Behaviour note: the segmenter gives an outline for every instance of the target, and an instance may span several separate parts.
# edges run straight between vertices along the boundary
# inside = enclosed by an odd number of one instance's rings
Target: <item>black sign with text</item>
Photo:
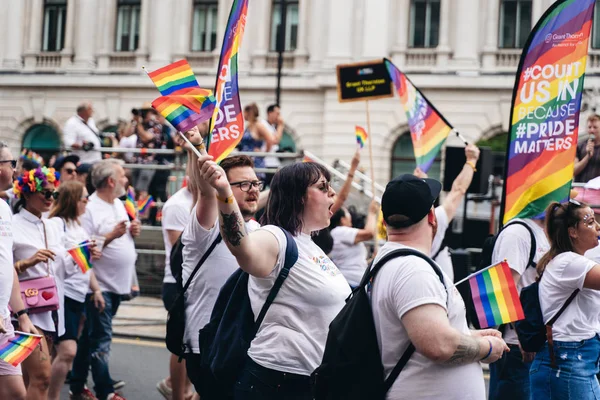
[[[337,86],[339,102],[362,101],[391,97],[394,95],[392,83],[383,59],[373,61],[351,64],[338,65],[337,70],[338,86]]]

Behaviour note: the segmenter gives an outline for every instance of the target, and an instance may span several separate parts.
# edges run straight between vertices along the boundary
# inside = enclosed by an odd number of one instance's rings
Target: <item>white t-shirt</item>
[[[531,246],[531,235],[524,226],[518,224],[514,224],[504,229],[498,237],[492,255],[492,264],[498,263],[506,259],[510,268],[520,274],[521,278],[517,285],[517,290],[520,294],[521,289],[535,282],[536,276],[536,269],[533,267],[527,267]],[[538,262],[545,253],[549,250],[550,246],[544,231],[542,227],[538,226],[535,222],[529,219],[515,219],[510,222],[519,220],[525,222],[533,231],[536,242],[537,249],[534,258],[534,262]],[[515,331],[511,324],[505,329],[503,337],[506,343],[517,345],[518,339]]]
[[[59,298],[59,337],[64,333],[64,322],[63,313],[65,269],[64,260],[65,254],[63,225],[53,220],[42,220],[23,208],[20,212],[13,216],[12,222],[13,226],[13,257],[15,262],[31,257],[40,249],[48,248],[56,254],[55,261],[49,260],[48,264],[40,263],[23,271],[18,275],[19,281],[23,281],[48,276],[48,268],[55,281]],[[46,312],[31,314],[30,318],[33,324],[45,331],[52,332],[56,331],[50,311]],[[44,239],[45,235],[47,239],[47,247]]]
[[[599,240],[599,245],[589,250],[584,254],[585,256],[586,257],[597,262],[598,263],[600,263],[600,242]]]
[[[167,230],[171,230],[183,232],[185,228],[188,224],[191,217],[191,210],[193,203],[193,195],[186,187],[179,190],[168,199],[163,206],[162,211],[162,230],[165,249],[165,266],[163,283],[176,283],[176,279],[172,276],[170,265],[170,256],[172,248],[168,235]]]
[[[572,252],[567,252],[558,255],[547,265],[540,281],[539,290],[540,305],[545,323],[555,315],[575,289],[580,288],[579,292],[571,303],[553,325],[553,340],[574,342],[589,339],[600,332],[600,291],[583,287],[586,274],[598,263],[585,257]]]
[[[94,149],[89,151],[85,151],[81,149],[73,150],[72,153],[80,157],[80,162],[92,164],[103,159],[100,151],[101,145],[98,133],[98,129],[95,124],[93,118],[89,118],[86,124],[77,114],[67,120],[63,129],[63,140],[65,147],[69,148],[74,144],[83,145],[83,142],[88,142],[93,143]]]
[[[7,203],[0,199],[0,320],[9,316],[8,305],[10,299],[12,288],[14,271],[13,268],[13,244],[12,221],[12,214]]]
[[[137,146],[137,134],[133,134],[127,137],[122,137],[119,142],[119,147],[124,148],[128,148],[135,149]],[[124,154],[124,159],[128,162],[133,162],[134,160],[134,153],[130,152]]]
[[[333,246],[329,256],[332,261],[339,269],[352,287],[358,286],[365,271],[368,266],[367,261],[367,250],[363,242],[354,244],[359,229],[345,226],[338,226],[330,231],[333,241]]]
[[[66,273],[66,277],[64,285],[65,292],[65,296],[75,301],[83,303],[88,292],[91,272],[87,271],[84,275],[67,251],[65,253],[65,259],[64,261]],[[62,225],[65,230],[65,249],[71,249],[84,241],[90,239],[90,236],[80,224],[74,221],[64,224],[64,220],[60,217],[56,217],[51,220],[56,220],[58,224]]]
[[[298,261],[294,264],[273,303],[266,314],[257,334],[250,347],[248,354],[253,361],[266,368],[284,372],[302,375],[310,375],[321,363],[330,323],[343,307],[351,291],[347,281],[334,264],[307,234],[301,233],[295,239],[298,249]],[[280,228],[266,225],[263,229],[272,233],[278,239],[279,251],[275,267],[269,276],[265,278],[250,277],[248,286],[249,298],[256,319],[279,273],[283,267],[287,243],[286,236]]]
[[[128,215],[122,202],[116,198],[112,204],[100,199],[95,192],[90,197],[84,214],[81,218],[81,224],[89,235],[105,236],[112,231],[117,224],[122,221],[127,221],[127,229],[126,233],[103,247],[100,259],[94,261],[93,269],[102,292],[107,292],[124,295],[130,293],[137,255],[133,238],[129,230],[130,226]]]
[[[281,164],[279,157],[268,156],[264,158],[265,167],[270,168],[279,168]],[[270,133],[274,136],[277,132],[276,128],[272,125],[266,120],[262,118],[261,123],[268,129]],[[276,153],[279,149],[279,145],[274,143],[271,147],[270,153]],[[263,147],[263,151],[266,151],[266,142]]]
[[[431,266],[424,260],[415,256],[394,258],[379,270],[372,287],[371,302],[376,330],[386,377],[388,376],[411,342],[401,319],[405,313],[417,307],[428,304],[436,304],[447,311],[450,324],[454,329],[466,335],[470,334],[466,319],[465,306],[461,296],[447,275],[443,273],[446,289]],[[480,400],[485,398],[485,389],[482,368],[478,362],[456,366],[436,363],[416,351],[412,356],[387,395],[390,400],[408,399],[452,399],[461,400],[472,399]],[[373,265],[380,259],[391,251],[408,247],[397,243],[387,242],[380,250]]]
[[[191,349],[192,353],[199,354],[198,333],[209,321],[216,300],[221,288],[227,280],[239,267],[238,262],[222,240],[215,248],[195,275],[185,295],[186,315],[184,342]],[[182,234],[183,252],[182,276],[184,285],[204,254],[215,240],[219,232],[218,219],[211,229],[207,230],[202,227],[195,216],[195,206],[191,213],[193,217],[189,218],[189,222]],[[252,220],[246,223],[246,232],[251,232],[261,226],[256,222]]]
[[[437,255],[434,260],[448,276],[452,282],[454,280],[454,273],[452,261],[450,253],[446,246],[439,251],[445,237],[446,232],[450,222],[443,206],[439,206],[435,208],[435,213],[438,226],[436,234],[433,240],[431,254],[433,255]]]

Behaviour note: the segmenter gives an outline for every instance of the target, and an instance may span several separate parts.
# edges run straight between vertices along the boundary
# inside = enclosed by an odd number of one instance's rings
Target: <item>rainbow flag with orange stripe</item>
[[[144,199],[142,199],[138,200],[137,207],[137,208],[141,214],[145,213],[150,207],[152,207],[155,203],[154,199],[152,195],[150,195]]]
[[[70,254],[74,261],[79,267],[84,274],[91,269],[92,269],[93,265],[91,261],[91,255],[90,244],[88,241],[84,241],[74,248],[66,250]]]
[[[488,267],[469,279],[470,288],[475,308],[481,328],[492,327],[524,319],[524,314],[517,290],[508,263],[504,261],[501,263]]]
[[[214,157],[215,161],[219,162],[229,155],[241,140],[244,132],[244,119],[241,107],[238,84],[238,54],[244,33],[249,0],[234,0],[231,9],[224,37],[218,69],[215,90],[216,105],[211,119],[209,141],[208,154]]]
[[[356,126],[355,129],[357,145],[358,145],[361,150],[364,146],[368,138],[368,135],[365,129],[359,126]]]
[[[169,95],[182,89],[199,87],[199,86],[191,67],[185,58],[158,69],[147,74],[154,83],[159,91],[164,96]]]
[[[135,191],[133,187],[129,186],[127,190],[127,193],[125,203],[125,208],[129,218],[131,222],[132,221],[136,219],[138,211],[135,199]]]
[[[385,63],[391,78],[399,95],[407,116],[417,165],[422,171],[427,172],[433,163],[436,157],[439,153],[453,127],[435,108],[420,91],[412,83],[404,73],[400,72],[398,68],[389,60],[385,58]]]
[[[186,132],[202,122],[209,120],[213,113],[215,106],[215,99],[210,90],[195,87],[182,89],[170,95],[159,97],[152,102],[152,106],[163,116],[179,131]]]
[[[15,331],[15,336],[11,338],[5,343],[0,346],[0,359],[16,367],[32,353],[38,345],[42,337],[41,335],[36,335]]]
[[[514,218],[528,218],[542,215],[549,203],[553,201],[564,201],[568,199],[573,176],[579,128],[579,119],[588,50],[588,45],[596,0],[561,0],[556,2],[545,12],[532,31],[523,50],[520,61],[513,93],[510,127],[508,138],[506,171],[502,201],[501,220],[504,224]]]

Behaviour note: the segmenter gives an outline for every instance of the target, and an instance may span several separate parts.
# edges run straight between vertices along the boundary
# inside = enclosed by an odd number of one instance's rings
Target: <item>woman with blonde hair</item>
[[[49,399],[60,399],[60,391],[73,362],[76,353],[80,322],[85,310],[88,287],[93,291],[90,298],[94,306],[100,309],[104,309],[104,299],[92,270],[84,272],[79,268],[70,255],[65,254],[64,264],[66,271],[66,276],[64,284],[64,301],[65,333],[58,338],[56,350],[56,356],[53,361],[49,395]],[[50,220],[55,221],[63,227],[65,235],[64,244],[66,249],[70,249],[85,241],[91,240],[89,236],[80,224],[79,217],[84,214],[88,200],[88,193],[83,184],[77,181],[69,181],[61,184],[58,192],[58,196],[50,212]],[[100,257],[100,251],[92,245],[92,260]]]

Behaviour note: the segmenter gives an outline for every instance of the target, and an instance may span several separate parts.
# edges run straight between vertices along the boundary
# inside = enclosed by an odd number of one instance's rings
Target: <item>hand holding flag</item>
[[[136,220],[138,211],[137,205],[135,199],[135,191],[133,187],[129,186],[127,190],[127,193],[125,203],[126,212],[127,212],[130,221]]]
[[[16,367],[32,353],[38,345],[42,337],[41,335],[35,335],[17,331],[15,331],[15,336],[11,338],[5,343],[0,345],[0,359]]]
[[[66,251],[70,254],[74,261],[79,267],[84,274],[92,268],[92,253],[91,249],[93,245],[92,242],[84,241],[77,246]]]

